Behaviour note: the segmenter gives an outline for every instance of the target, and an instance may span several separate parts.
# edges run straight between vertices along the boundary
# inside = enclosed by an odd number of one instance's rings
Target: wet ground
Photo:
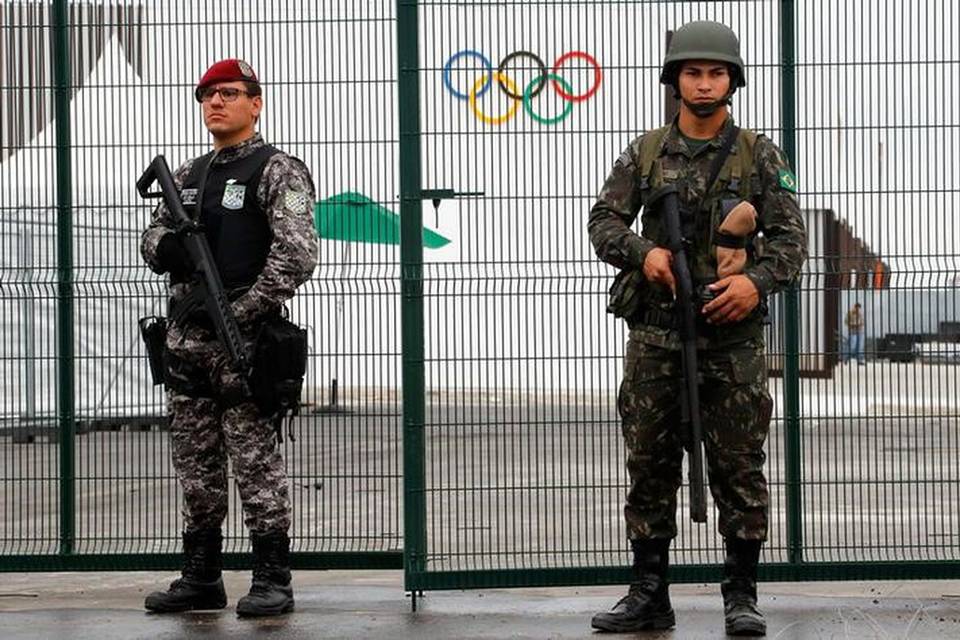
[[[142,597],[174,576],[161,573],[5,574],[0,591],[0,618],[4,640],[96,638],[100,640],[147,638],[158,640],[189,638],[268,638],[275,640],[310,638],[585,638],[597,636],[589,627],[590,615],[613,604],[624,591],[619,587],[565,588],[443,592],[429,592],[418,600],[418,612],[411,611],[411,599],[403,592],[401,572],[301,572],[295,575],[297,610],[279,618],[256,620],[237,619],[232,607],[246,591],[248,574],[230,571],[226,578],[230,604],[222,611],[156,616],[142,611]],[[947,639],[960,637],[960,581],[912,582],[778,583],[761,585],[761,605],[768,619],[768,639]],[[721,601],[717,585],[679,585],[672,587],[672,601],[677,614],[677,628],[670,632],[619,635],[602,637],[701,639],[723,638]]]

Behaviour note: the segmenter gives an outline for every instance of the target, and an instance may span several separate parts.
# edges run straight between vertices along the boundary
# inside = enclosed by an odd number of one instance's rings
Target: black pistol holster
[[[167,322],[164,317],[156,316],[147,316],[138,321],[140,332],[146,348],[153,386],[163,384],[165,379],[165,369],[163,355],[167,330]]]

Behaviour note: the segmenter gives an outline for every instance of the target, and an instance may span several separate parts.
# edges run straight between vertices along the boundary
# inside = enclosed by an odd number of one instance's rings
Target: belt
[[[194,325],[209,331],[214,331],[214,324],[206,309],[206,301],[197,287],[193,287],[181,300],[170,300],[168,306],[168,318],[172,324],[181,325],[188,322]],[[249,285],[226,290],[228,301],[233,302],[249,290]]]
[[[638,316],[638,324],[657,327],[666,330],[679,331],[681,322],[679,314],[658,309],[647,309]],[[716,335],[719,328],[717,325],[710,324],[706,322],[705,318],[698,313],[696,319],[696,332],[698,336],[706,338],[711,338]]]
[[[661,309],[653,308],[646,308],[637,318],[638,323],[657,327],[670,330],[679,329],[680,324],[678,314],[672,311],[665,311]]]
[[[660,309],[647,309],[637,315],[635,322],[631,323],[631,328],[635,328],[639,325],[651,326],[666,330],[680,331],[680,317],[677,313],[664,311]],[[728,332],[745,325],[761,316],[755,310],[742,321],[736,325],[717,325],[708,323],[703,315],[697,312],[696,323],[696,332],[698,336],[709,339],[714,337],[721,332]]]

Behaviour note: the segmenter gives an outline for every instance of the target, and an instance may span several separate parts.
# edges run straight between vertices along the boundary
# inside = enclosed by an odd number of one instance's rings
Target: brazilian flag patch
[[[795,194],[797,191],[797,181],[795,175],[790,171],[785,169],[781,169],[778,174],[780,187]]]

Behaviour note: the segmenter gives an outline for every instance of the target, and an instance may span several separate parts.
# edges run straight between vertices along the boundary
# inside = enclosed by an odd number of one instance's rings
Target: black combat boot
[[[222,531],[218,529],[204,529],[183,533],[185,561],[181,577],[171,583],[167,592],[153,592],[146,597],[144,605],[149,612],[162,613],[210,609],[221,609],[226,606],[227,600],[222,579]]]
[[[757,606],[757,590],[756,586],[757,568],[761,545],[760,540],[744,540],[731,538],[726,540],[725,578],[721,586],[724,602],[726,634],[737,636],[762,636],[766,634],[766,624],[763,616]]]
[[[669,540],[658,539],[654,540],[631,540],[634,556],[633,570],[634,582],[630,585],[628,593],[608,612],[600,613],[594,616],[591,623],[593,628],[603,631],[616,632],[669,629],[675,626],[675,616],[669,600],[667,575]]]
[[[249,593],[238,601],[237,610],[238,615],[246,617],[279,615],[293,610],[294,604],[289,558],[289,538],[285,532],[272,532],[264,534],[251,534],[254,556],[254,565],[252,585]]]

